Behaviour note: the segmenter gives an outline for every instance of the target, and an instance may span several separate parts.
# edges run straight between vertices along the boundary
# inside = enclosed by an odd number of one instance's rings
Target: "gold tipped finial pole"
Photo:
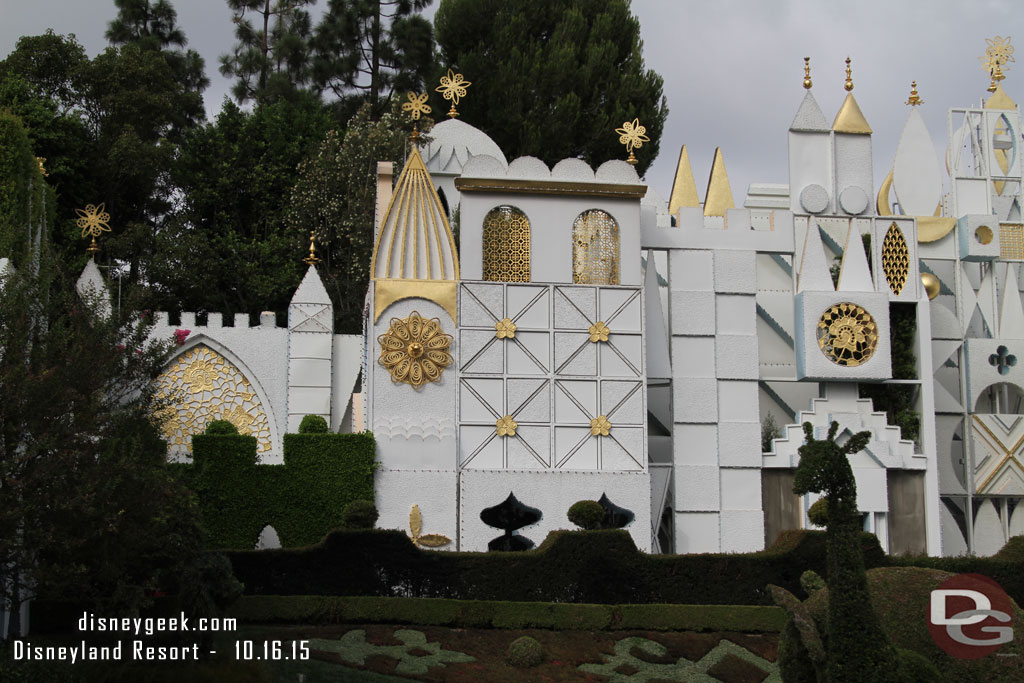
[[[646,128],[640,124],[637,117],[631,122],[627,121],[623,123],[621,128],[614,129],[619,135],[619,142],[626,146],[629,155],[626,161],[631,165],[635,165],[639,162],[632,150],[641,148],[644,142],[648,142],[651,140],[646,135]]]
[[[303,259],[303,262],[311,266],[314,266],[322,260],[316,256],[315,235],[315,230],[311,230],[310,235],[309,252],[307,257]]]
[[[85,249],[90,255],[94,255],[101,250],[96,240],[102,233],[111,231],[109,224],[111,217],[109,213],[105,211],[105,202],[98,205],[89,204],[83,209],[75,209],[79,217],[76,221],[76,225],[82,230],[82,237],[91,237],[90,245]]]
[[[409,113],[414,122],[414,128],[408,139],[415,144],[419,144],[420,137],[417,122],[422,114],[431,114],[432,108],[426,103],[428,95],[426,93],[420,94],[411,91],[407,93],[408,101],[402,104],[402,110]]]
[[[446,76],[442,76],[440,80],[440,85],[434,91],[441,93],[444,99],[449,100],[453,103],[448,113],[449,118],[454,118],[459,115],[455,108],[460,98],[466,96],[466,88],[471,85],[471,82],[465,81],[463,75],[459,73],[455,73],[449,68]]]
[[[912,81],[910,94],[909,99],[904,103],[911,106],[918,106],[924,103],[923,99],[921,99],[919,95],[917,90],[916,81]]]
[[[984,55],[979,58],[985,69],[990,74],[991,79],[988,91],[993,93],[997,89],[999,82],[1005,79],[1004,71],[1009,69],[1008,62],[1015,62],[1014,53],[1014,47],[1010,44],[1011,37],[996,36],[991,39],[986,39],[987,46]]]
[[[804,89],[811,89],[812,83],[810,72],[810,57],[804,57],[804,76],[803,85]]]
[[[849,92],[854,89],[852,78],[851,61],[850,57],[847,57],[845,61],[846,65],[846,79],[844,85],[844,89]]]

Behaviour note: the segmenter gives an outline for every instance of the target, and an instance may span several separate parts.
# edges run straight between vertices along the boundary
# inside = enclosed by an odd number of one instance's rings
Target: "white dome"
[[[492,139],[482,131],[457,119],[451,118],[436,124],[428,134],[433,140],[423,149],[423,156],[428,170],[432,173],[461,174],[463,168],[472,156],[486,155],[492,157],[500,161],[503,166],[507,166],[507,161],[502,151]]]

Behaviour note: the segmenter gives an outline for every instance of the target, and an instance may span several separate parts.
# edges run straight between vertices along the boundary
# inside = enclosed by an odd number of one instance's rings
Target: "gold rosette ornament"
[[[605,415],[601,415],[596,418],[591,419],[590,426],[591,434],[595,436],[608,436],[612,427],[612,425]]]
[[[878,331],[876,323],[867,311],[854,303],[844,302],[833,306],[824,312],[818,323],[816,335],[819,346],[824,354],[836,364],[847,367],[854,367],[862,364],[871,358],[875,350],[878,339]]]
[[[404,319],[392,318],[388,331],[378,337],[381,353],[378,362],[388,370],[394,383],[407,383],[417,390],[428,382],[440,382],[444,368],[453,363],[449,350],[454,337],[442,332],[439,318],[425,319],[418,312],[414,311]]]
[[[518,327],[509,318],[505,318],[495,323],[495,335],[497,339],[514,338]]]
[[[594,343],[601,342],[607,342],[609,338],[610,330],[604,322],[598,321],[589,327],[589,341]]]
[[[498,436],[506,437],[507,436],[515,436],[518,423],[510,415],[506,415],[496,421],[496,432]]]
[[[103,233],[112,231],[109,225],[112,216],[105,210],[105,202],[99,205],[88,204],[84,209],[75,209],[78,216],[75,223],[82,231],[82,237],[91,237],[91,245],[85,250],[91,254],[100,251],[95,239]]]

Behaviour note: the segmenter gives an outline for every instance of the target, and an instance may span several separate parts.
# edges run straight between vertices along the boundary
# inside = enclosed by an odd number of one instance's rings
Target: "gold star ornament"
[[[91,237],[91,245],[85,250],[91,254],[100,251],[95,239],[103,233],[112,231],[109,225],[111,218],[109,213],[105,211],[105,202],[98,205],[89,204],[83,209],[75,209],[78,216],[76,224],[82,231],[82,237]]]
[[[444,99],[452,101],[452,106],[447,116],[453,118],[459,115],[455,108],[458,103],[460,98],[466,95],[466,88],[472,84],[465,80],[462,74],[455,73],[449,68],[446,76],[441,77],[439,87],[435,88],[435,91],[441,93]]]
[[[638,161],[633,154],[633,150],[641,148],[644,142],[650,142],[650,138],[646,136],[646,127],[639,124],[639,119],[635,118],[632,122],[627,121],[623,123],[621,128],[614,129],[619,135],[619,143],[625,145],[629,155],[627,163],[634,165],[638,163]]]
[[[409,113],[414,121],[419,120],[422,115],[431,114],[432,108],[426,103],[428,97],[427,93],[419,94],[412,92],[408,92],[407,97],[408,101],[402,104],[402,110]]]

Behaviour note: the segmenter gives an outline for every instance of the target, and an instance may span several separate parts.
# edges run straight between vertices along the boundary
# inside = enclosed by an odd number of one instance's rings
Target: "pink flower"
[[[180,346],[184,345],[186,339],[190,334],[192,330],[184,329],[176,329],[173,334],[174,334],[176,344]]]

